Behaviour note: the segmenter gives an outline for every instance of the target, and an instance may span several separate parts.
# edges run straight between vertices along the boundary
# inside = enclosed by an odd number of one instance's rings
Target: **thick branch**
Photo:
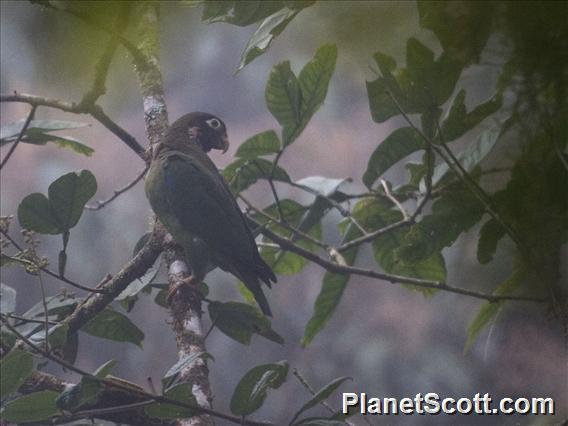
[[[138,29],[139,37],[139,43],[138,47],[148,59],[147,67],[136,67],[140,84],[144,107],[146,130],[151,146],[155,146],[162,141],[168,128],[168,118],[159,59],[159,38],[158,19],[159,3],[148,2],[140,5],[141,16]],[[179,359],[185,358],[191,354],[205,352],[205,340],[202,332],[201,319],[201,301],[195,292],[174,291],[183,288],[182,281],[189,276],[184,253],[174,248],[167,248],[164,256],[169,273],[168,278],[170,289],[174,292],[171,301],[172,324],[175,333]],[[204,360],[200,358],[180,371],[180,377],[182,382],[192,383],[192,390],[200,407],[211,409],[211,392],[208,375],[208,370]],[[200,416],[178,421],[179,425],[210,426],[214,424],[213,419],[209,416]]]

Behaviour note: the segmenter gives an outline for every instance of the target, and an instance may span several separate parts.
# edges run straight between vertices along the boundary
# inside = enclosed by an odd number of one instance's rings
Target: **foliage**
[[[300,343],[306,348],[326,328],[340,304],[353,274],[398,283],[429,297],[441,290],[474,296],[485,301],[466,330],[466,351],[512,298],[554,302],[566,300],[565,290],[559,284],[560,253],[568,238],[568,199],[563,196],[568,178],[566,146],[568,140],[566,85],[558,65],[544,52],[538,52],[545,66],[531,57],[545,41],[556,44],[567,28],[532,28],[531,6],[469,4],[455,14],[448,2],[418,2],[420,25],[434,33],[442,48],[439,54],[416,38],[407,39],[404,66],[380,50],[373,55],[377,75],[366,84],[370,116],[375,123],[403,123],[377,144],[364,170],[355,179],[367,188],[363,195],[344,188],[350,179],[311,175],[295,182],[279,161],[283,154],[295,149],[294,145],[326,99],[339,56],[335,44],[323,44],[297,74],[288,60],[275,65],[266,79],[265,103],[280,128],[266,130],[250,137],[237,149],[235,160],[222,171],[230,189],[248,205],[247,217],[262,244],[261,255],[277,275],[297,275],[311,262],[325,268],[322,284]],[[200,415],[190,382],[183,382],[181,370],[213,358],[208,352],[196,352],[176,362],[162,378],[162,395],[149,395],[135,385],[110,383],[109,373],[116,363],[111,360],[92,373],[82,372],[81,381],[62,392],[46,390],[24,394],[20,387],[39,367],[31,354],[36,352],[67,367],[74,365],[81,331],[93,336],[143,347],[144,334],[128,314],[139,298],[154,293],[156,304],[167,306],[166,285],[155,282],[160,268],[147,266],[144,272],[131,278],[131,287],[85,298],[69,293],[45,297],[25,313],[16,316],[16,289],[1,284],[2,327],[1,392],[3,420],[19,423],[67,420],[67,415],[98,404],[106,391],[114,386],[145,399],[144,414],[153,419],[175,419]],[[36,192],[25,197],[16,209],[20,226],[26,230],[26,248],[19,247],[12,238],[6,245],[12,254],[2,254],[2,267],[21,266],[40,278],[47,273],[70,284],[65,274],[70,233],[79,223],[87,202],[97,192],[97,180],[90,170],[66,173],[50,184],[47,196]],[[238,71],[268,50],[273,41],[301,11],[314,2],[208,1],[202,5],[202,21],[245,26],[259,24],[243,51]],[[506,239],[514,246],[515,266],[492,293],[456,287],[447,282],[445,251],[471,230],[477,231],[477,259],[481,265],[497,261],[499,244]],[[285,342],[243,289],[245,302],[210,300],[205,283],[194,293],[208,307],[210,326],[242,345],[249,345],[254,334],[279,345]],[[466,101],[473,97],[461,87],[462,72],[480,59],[493,33],[508,37],[512,44],[509,61],[502,67],[500,80],[489,98],[471,107]],[[253,366],[242,378],[233,392],[229,409],[242,420],[262,407],[271,389],[277,390],[288,380],[288,361]],[[20,142],[41,146],[51,142],[88,157],[93,149],[69,136],[54,136],[51,132],[84,127],[82,123],[53,120],[37,120],[30,117],[2,127],[1,145],[13,147]],[[299,418],[335,393],[348,377],[337,378],[316,392],[291,416],[290,425],[339,425],[338,416]],[[495,189],[488,180],[487,159],[499,160],[495,147],[516,142],[516,150],[503,187]],[[59,253],[57,274],[49,269],[49,263],[40,252],[36,235],[62,235],[63,247]],[[260,180],[269,183],[275,201],[266,208],[256,208],[245,196]],[[97,310],[78,330],[70,327],[69,320],[96,298],[119,302]],[[372,250],[374,266],[368,270],[355,267],[362,247],[368,243]],[[303,191],[302,203],[292,198],[279,199],[275,183]],[[142,257],[153,236],[148,232],[136,243],[132,262]],[[387,172],[405,167],[409,173],[394,185],[386,180]],[[332,230],[334,239],[322,231],[333,211],[343,216]],[[7,220],[1,234],[11,235]],[[553,14],[539,9],[539,13],[556,20]],[[22,339],[32,350],[16,345]],[[100,10],[88,19],[101,19]],[[87,13],[78,6],[75,15]]]

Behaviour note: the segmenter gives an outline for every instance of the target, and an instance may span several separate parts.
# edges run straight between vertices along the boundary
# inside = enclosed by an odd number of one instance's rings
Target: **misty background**
[[[472,397],[477,393],[490,393],[492,397],[554,397],[558,414],[555,418],[450,416],[367,418],[373,424],[405,425],[554,424],[568,415],[567,351],[561,328],[542,308],[528,303],[507,303],[493,326],[483,333],[470,352],[464,353],[467,326],[483,302],[443,291],[430,298],[399,285],[353,276],[332,320],[305,350],[299,346],[325,271],[311,264],[301,274],[278,277],[278,283],[266,294],[274,311],[273,328],[287,341],[283,347],[255,335],[250,346],[243,346],[214,329],[206,343],[215,360],[209,364],[215,409],[227,412],[232,392],[241,377],[254,366],[286,359],[316,390],[340,375],[354,378],[339,390],[383,397],[412,397],[417,393],[437,392],[441,397]],[[280,163],[294,180],[315,175],[354,180],[344,188],[355,193],[364,191],[361,177],[374,147],[403,122],[396,118],[380,125],[371,120],[365,82],[375,78],[371,57],[378,49],[404,63],[406,39],[414,36],[439,53],[440,45],[432,33],[419,27],[415,2],[320,2],[302,11],[276,40],[270,50],[234,76],[243,49],[255,26],[243,28],[221,23],[207,25],[200,22],[200,8],[169,1],[162,4],[161,26],[162,68],[170,121],[188,112],[199,110],[217,114],[227,125],[231,147],[227,154],[211,154],[219,169],[230,163],[239,144],[256,133],[280,127],[265,106],[264,89],[271,67],[288,59],[297,73],[323,43],[336,43],[340,54],[325,103]],[[95,65],[108,37],[67,16],[21,1],[1,1],[1,93],[17,92],[77,102],[91,84]],[[21,143],[1,175],[1,215],[15,215],[20,201],[31,192],[46,192],[50,183],[66,172],[89,168],[98,180],[98,191],[90,205],[132,180],[145,165],[128,147],[91,118],[40,107],[36,119],[58,119],[91,123],[91,127],[61,132],[77,138],[96,150],[90,158],[50,145],[39,147]],[[67,276],[91,288],[108,273],[114,274],[127,262],[138,239],[150,229],[151,211],[141,183],[100,211],[86,211],[69,239]],[[111,358],[119,363],[113,374],[145,386],[147,376],[156,384],[177,358],[174,336],[169,326],[167,310],[155,304],[152,296],[142,295],[129,316],[145,332],[144,350],[130,344],[110,342],[81,333],[77,366],[90,371]],[[476,256],[476,226],[444,252],[450,285],[491,290],[510,273],[513,247],[502,241],[492,263],[479,265]],[[120,47],[109,72],[106,95],[100,101],[105,112],[146,146],[141,94],[126,51]],[[497,40],[491,40],[480,65],[469,66],[462,75],[459,85],[468,89],[468,107],[492,96],[504,51]],[[302,385],[290,374],[286,383],[268,396],[266,403],[253,417],[270,419],[280,425],[310,397]],[[18,290],[17,313],[23,313],[41,298],[37,279],[18,268],[1,268],[2,282]],[[235,278],[218,270],[206,278],[214,300],[240,300]],[[1,103],[1,125],[25,118],[30,108],[27,104]],[[273,203],[268,183],[261,181],[245,193],[259,206]],[[61,243],[59,236],[41,236],[40,252],[49,257],[54,268]],[[499,143],[489,162],[501,164],[514,160],[506,142]],[[324,222],[324,238],[336,239],[334,225],[340,217],[330,213]],[[277,184],[281,199],[291,196],[304,204],[312,198]],[[370,247],[363,248],[356,265],[375,268]],[[44,280],[51,295],[60,292],[61,282],[46,276]],[[483,183],[492,190],[503,185],[507,176],[495,176]],[[401,168],[390,171],[385,177],[395,183],[407,172]],[[52,365],[48,370],[71,381],[78,378]],[[340,409],[340,392],[328,399],[333,408]],[[20,242],[17,218],[10,229]],[[209,316],[204,315],[204,327],[209,327]],[[364,424],[361,418],[353,417],[354,424]]]

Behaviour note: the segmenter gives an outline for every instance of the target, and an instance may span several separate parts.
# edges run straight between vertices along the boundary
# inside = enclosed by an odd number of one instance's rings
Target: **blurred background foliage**
[[[212,154],[219,167],[228,166],[242,140],[278,126],[265,104],[265,88],[273,65],[289,59],[296,76],[322,44],[335,43],[339,55],[325,103],[280,162],[293,181],[314,175],[353,180],[341,187],[348,193],[360,193],[376,185],[380,175],[397,187],[405,183],[424,190],[424,157],[413,150],[384,169],[384,141],[407,123],[397,112],[387,121],[374,107],[372,87],[385,79],[385,70],[393,72],[401,87],[411,73],[409,50],[449,59],[461,73],[455,87],[442,72],[434,83],[452,89],[437,106],[472,109],[485,102],[499,108],[491,120],[471,126],[450,145],[454,153],[462,152],[498,122],[500,132],[483,161],[470,170],[506,223],[517,232],[518,244],[505,237],[502,228],[486,216],[476,215],[477,202],[461,197],[423,212],[434,218],[406,235],[398,247],[385,246],[384,240],[359,250],[357,266],[370,267],[395,252],[405,260],[435,250],[445,257],[444,273],[448,284],[492,293],[497,286],[550,299],[546,307],[528,303],[487,304],[455,294],[438,292],[432,297],[361,277],[352,277],[330,321],[307,347],[300,346],[325,274],[314,264],[282,278],[268,297],[275,312],[273,326],[287,343],[282,347],[256,336],[247,347],[212,332],[207,346],[215,356],[211,375],[216,407],[227,412],[232,391],[246,370],[259,364],[286,359],[317,388],[343,374],[356,379],[344,389],[386,396],[407,396],[430,391],[455,397],[488,392],[494,396],[551,396],[556,399],[559,419],[567,415],[566,327],[568,188],[566,150],[568,135],[566,89],[568,82],[568,2],[269,2],[276,12],[283,4],[298,10],[268,51],[236,73],[258,16],[237,16],[206,23],[233,2],[160,2],[162,63],[170,120],[195,109],[214,112],[227,123],[232,147],[227,155]],[[1,2],[1,93],[16,91],[77,102],[91,85],[95,66],[109,36],[69,14],[55,12],[43,2]],[[48,185],[70,170],[89,169],[97,176],[98,188],[95,198],[100,200],[132,178],[142,167],[127,149],[93,120],[42,108],[38,118],[80,121],[92,126],[66,131],[96,151],[89,158],[48,144],[43,148],[22,143],[2,173],[2,215],[14,215],[23,198],[33,192],[47,193]],[[95,283],[124,264],[140,236],[146,232],[152,214],[139,185],[99,212],[86,211],[73,231],[67,250],[67,274],[80,282]],[[81,334],[76,363],[89,371],[111,358],[119,362],[115,374],[141,384],[150,375],[157,381],[177,359],[166,310],[142,294],[127,316],[144,332],[144,349]],[[111,66],[103,108],[141,141],[145,140],[141,100],[128,55],[120,48]],[[302,387],[291,378],[265,402],[258,414],[281,424],[308,398]],[[16,312],[24,312],[41,298],[36,279],[15,268],[2,268],[2,282],[18,289]],[[109,25],[121,6],[119,2],[57,1],[52,4]],[[216,271],[206,278],[215,299],[240,299],[233,278]],[[338,244],[336,226],[342,216],[332,211],[314,232]],[[445,232],[445,226],[475,218],[449,241],[438,241],[433,249],[428,232]],[[272,204],[267,182],[260,182],[245,192],[256,205]],[[2,103],[2,126],[26,116],[28,106]],[[313,201],[313,197],[283,183],[276,183],[280,196],[305,204]],[[40,251],[55,264],[61,244],[59,237],[41,237]],[[455,417],[388,419],[397,424],[455,424]],[[461,196],[469,193],[451,172],[440,182]],[[499,424],[548,424],[549,419],[513,418],[499,419]],[[485,418],[463,417],[460,424],[488,424]],[[60,292],[60,282],[45,280],[50,295]],[[518,278],[519,264],[528,262],[530,272]],[[359,212],[371,213],[373,205],[359,205]],[[124,35],[133,40],[137,35],[127,27]],[[466,91],[462,106],[458,105],[460,89]],[[49,366],[47,370],[62,375],[59,367]],[[410,182],[407,167],[416,174]]]

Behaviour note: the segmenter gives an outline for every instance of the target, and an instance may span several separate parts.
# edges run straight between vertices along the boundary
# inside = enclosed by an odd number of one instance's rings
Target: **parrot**
[[[154,150],[145,182],[145,192],[154,213],[172,237],[184,250],[192,275],[184,282],[194,284],[201,283],[213,264],[237,277],[252,293],[262,312],[267,316],[272,316],[270,307],[261,287],[261,281],[269,287],[276,279],[274,273],[261,257],[255,240],[245,218],[228,185],[207,153],[212,149],[227,151],[229,144],[225,123],[213,114],[202,112],[192,112],[181,117],[169,127],[163,139]]]

